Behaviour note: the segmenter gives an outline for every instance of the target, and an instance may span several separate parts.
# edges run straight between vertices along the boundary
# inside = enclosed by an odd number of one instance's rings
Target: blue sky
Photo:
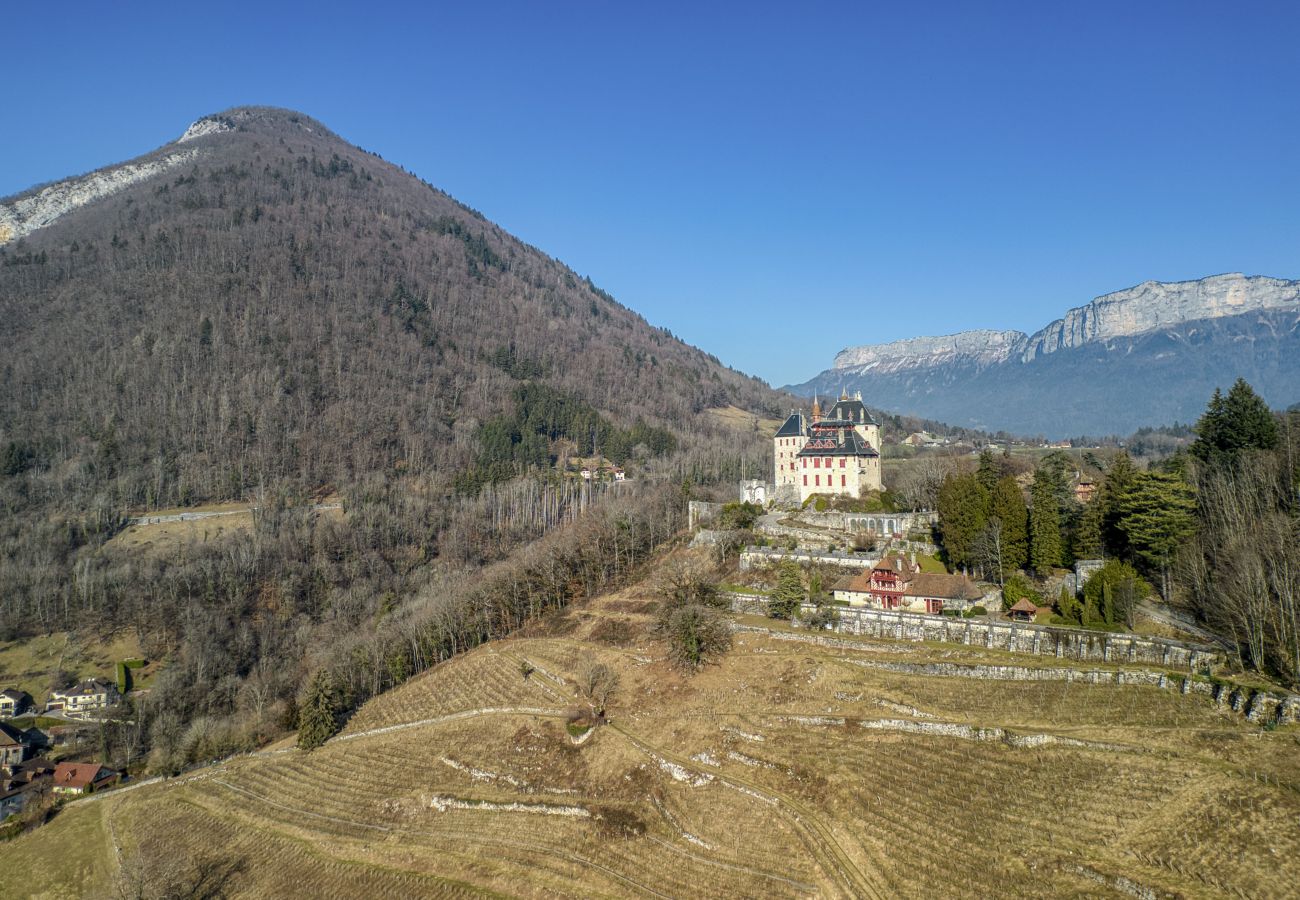
[[[546,3],[294,4],[20,4],[3,14],[8,91],[0,121],[0,195],[134,156],[178,136],[192,119],[236,104],[289,106],[320,119],[347,139],[403,165],[594,280],[628,306],[736,367],[779,384],[811,378],[844,346],[981,327],[1032,329],[1099,294],[1150,279],[1176,280],[1232,271],[1300,278],[1300,78],[1296,65],[1300,10],[1295,4],[1221,2],[640,4],[554,1]]]

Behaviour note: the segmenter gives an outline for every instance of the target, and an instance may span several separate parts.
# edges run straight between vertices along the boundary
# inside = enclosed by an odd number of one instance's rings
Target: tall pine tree
[[[994,487],[990,504],[992,517],[1000,521],[1002,529],[1002,560],[1005,574],[1025,567],[1028,563],[1029,545],[1029,527],[1028,512],[1022,492],[1014,477],[1006,475],[998,479]]]
[[[1062,563],[1062,544],[1060,528],[1060,512],[1059,497],[1054,478],[1041,467],[1036,474],[1031,490],[1032,508],[1030,514],[1030,564],[1041,577]]]

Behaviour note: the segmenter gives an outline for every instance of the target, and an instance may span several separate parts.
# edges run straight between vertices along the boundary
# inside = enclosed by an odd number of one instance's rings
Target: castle
[[[796,490],[801,503],[814,494],[831,494],[858,497],[865,491],[879,491],[883,489],[880,452],[880,427],[863,405],[860,393],[851,398],[843,392],[827,415],[823,418],[819,400],[814,400],[809,418],[797,411],[791,414],[774,435],[774,482],[777,492]]]

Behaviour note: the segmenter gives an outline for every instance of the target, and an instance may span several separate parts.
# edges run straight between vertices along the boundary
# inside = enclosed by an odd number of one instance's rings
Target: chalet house
[[[47,710],[62,710],[67,713],[79,713],[87,710],[107,708],[116,704],[120,698],[116,685],[109,681],[99,678],[91,678],[66,689],[53,691],[46,705]]]
[[[922,574],[916,563],[898,554],[892,554],[882,559],[870,572],[839,580],[832,590],[832,597],[851,606],[936,614],[946,609],[965,609],[983,595],[966,575]]]
[[[32,698],[25,692],[15,689],[0,690],[0,717],[15,717],[20,715],[32,705]]]
[[[915,612],[938,613],[946,609],[964,610],[972,605],[984,595],[966,575],[917,574],[904,592],[904,608]]]
[[[24,762],[0,775],[0,821],[12,814],[21,813],[28,803],[50,784],[56,767],[47,760],[38,758]]]
[[[31,741],[23,731],[6,723],[0,723],[0,770],[7,771],[22,763],[26,757],[31,745]]]
[[[52,788],[55,793],[64,793],[87,794],[116,783],[120,779],[120,774],[96,763],[78,763],[64,762],[57,765],[53,774]]]

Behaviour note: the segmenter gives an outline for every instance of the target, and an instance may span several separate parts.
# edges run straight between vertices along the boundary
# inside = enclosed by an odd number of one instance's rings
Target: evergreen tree
[[[768,608],[770,617],[789,620],[796,615],[805,597],[801,576],[798,568],[793,562],[782,562],[779,568],[777,586],[770,599]]]
[[[1053,478],[1041,468],[1035,477],[1031,492],[1032,508],[1030,514],[1030,564],[1039,575],[1044,575],[1062,563],[1059,496]]]
[[[1136,476],[1132,489],[1128,491],[1121,506],[1120,524],[1136,557],[1160,575],[1162,597],[1169,600],[1170,572],[1176,551],[1196,530],[1196,501],[1191,487],[1178,476],[1166,473],[1149,471]]]
[[[1074,594],[1067,586],[1063,584],[1060,591],[1056,605],[1057,614],[1068,624],[1076,625],[1081,624],[1082,610],[1078,600]]]
[[[1263,400],[1244,379],[1239,378],[1225,397],[1217,388],[1196,427],[1197,438],[1191,446],[1191,453],[1203,462],[1217,465],[1235,461],[1241,452],[1248,450],[1272,450],[1278,445],[1278,431],[1276,419]]]
[[[312,750],[323,745],[338,729],[338,718],[342,704],[332,676],[327,670],[321,669],[316,672],[301,703],[298,718],[298,746],[305,750]]]
[[[1028,511],[1021,489],[1012,475],[1004,475],[995,482],[990,503],[991,515],[1002,523],[1002,554],[1004,571],[1009,572],[1024,568],[1028,564],[1029,539]]]
[[[946,477],[938,494],[939,531],[944,553],[950,566],[954,568],[976,564],[978,542],[988,523],[989,496],[974,474],[957,474]]]
[[[1099,509],[1101,545],[1103,550],[1114,556],[1127,557],[1129,553],[1127,538],[1119,523],[1122,516],[1122,508],[1128,493],[1132,488],[1138,472],[1127,452],[1121,452],[1111,462],[1094,503]]]
[[[992,494],[1002,473],[1001,466],[990,450],[985,449],[980,452],[976,479],[988,494]]]
[[[1142,598],[1152,593],[1150,586],[1129,564],[1116,560],[1110,560],[1103,567],[1092,574],[1083,587],[1084,603],[1083,624],[1091,627],[1126,626],[1131,623],[1132,610]]]

